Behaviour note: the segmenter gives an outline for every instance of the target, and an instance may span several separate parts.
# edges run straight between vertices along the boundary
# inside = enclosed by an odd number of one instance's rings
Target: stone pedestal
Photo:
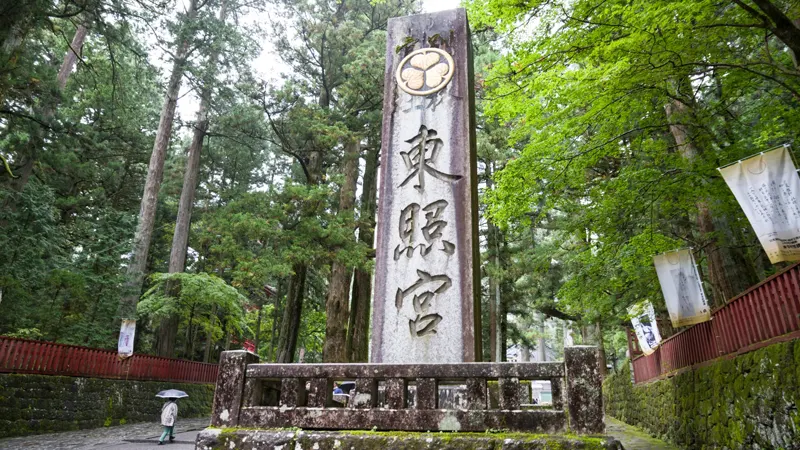
[[[245,399],[245,383],[247,364],[258,363],[258,355],[245,351],[226,351],[221,354],[217,384],[214,396],[214,403],[212,411],[212,423],[216,426],[237,426],[239,422],[239,414]]]
[[[597,356],[597,346],[574,346],[565,348],[566,392],[568,401],[569,425],[571,431],[580,434],[599,434],[605,432],[602,390],[602,383]],[[554,385],[553,394],[555,405],[556,399],[556,389]]]
[[[399,433],[328,431],[268,430],[263,431],[251,430],[225,430],[208,428],[199,433],[196,443],[196,450],[232,449],[261,449],[265,450],[286,449],[306,449],[329,450],[339,449],[384,450],[390,449],[439,450],[480,450],[484,449],[505,450],[545,450],[549,449],[614,450],[624,450],[619,442],[612,438],[608,437],[547,436],[516,433]]]
[[[390,19],[388,24],[380,198],[377,233],[373,328],[371,361],[385,363],[467,362],[480,360],[479,274],[477,185],[474,123],[474,91],[468,26],[465,10],[456,10]]]

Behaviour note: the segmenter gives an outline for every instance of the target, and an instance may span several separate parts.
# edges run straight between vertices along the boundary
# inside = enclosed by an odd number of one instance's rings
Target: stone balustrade
[[[567,431],[583,434],[599,434],[604,432],[601,384],[595,347],[581,346],[565,348],[565,362],[526,363],[382,364],[258,364],[256,355],[243,351],[229,351],[222,354],[212,416],[212,426],[221,427],[270,428],[293,427],[328,430],[452,431],[482,431],[496,429],[542,433],[559,433]],[[553,405],[531,405],[521,396],[520,381],[548,380],[552,383]],[[460,385],[466,394],[466,408],[440,409],[438,402],[439,386]],[[356,387],[347,406],[333,400],[333,383],[354,380]],[[487,386],[492,381],[498,382],[498,401],[495,409],[490,405]],[[415,387],[416,400],[409,408],[408,395],[410,385]],[[382,400],[378,395],[379,390],[383,391]]]

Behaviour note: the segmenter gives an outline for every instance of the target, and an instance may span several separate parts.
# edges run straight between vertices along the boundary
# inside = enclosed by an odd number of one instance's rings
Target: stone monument
[[[242,350],[222,353],[210,427],[197,435],[196,448],[203,450],[226,448],[421,448],[430,449],[499,448],[507,449],[588,448],[622,449],[619,443],[609,438],[564,436],[560,433],[596,434],[604,432],[600,373],[595,347],[566,347],[564,362],[507,363],[503,362],[460,364],[480,360],[479,270],[474,102],[469,35],[465,10],[456,10],[389,20],[383,131],[380,200],[371,364],[257,364],[257,356]],[[527,408],[529,394],[521,395],[522,381],[549,380],[553,390],[552,406]],[[355,389],[346,408],[334,401],[333,384],[342,380],[355,380]],[[457,386],[464,399],[449,403],[440,396],[440,387]],[[549,433],[549,436],[487,432],[499,429],[528,433]],[[359,435],[347,430],[374,430]],[[476,432],[445,435],[442,431]]]
[[[471,362],[480,360],[480,329],[478,219],[473,76],[471,47],[465,9],[447,11],[389,19],[388,26],[379,213],[378,217],[371,363],[404,363]]]

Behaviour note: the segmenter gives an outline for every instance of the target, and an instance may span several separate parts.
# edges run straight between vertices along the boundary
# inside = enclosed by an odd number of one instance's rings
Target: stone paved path
[[[194,443],[197,433],[209,424],[209,417],[199,419],[179,419],[175,433],[176,439],[172,444],[158,447],[157,441],[162,431],[162,427],[156,423],[139,423],[96,429],[0,439],[0,450],[13,449],[39,450],[84,449],[121,449],[128,450],[151,449],[159,448],[173,450],[185,450],[194,449]]]
[[[610,417],[606,416],[605,421],[607,434],[611,435],[621,442],[625,450],[679,450],[679,447],[673,445],[658,439],[654,438],[637,428]]]
[[[32,450],[91,449],[111,449],[134,450],[162,448],[172,450],[187,450],[194,449],[194,443],[197,433],[208,425],[210,419],[183,419],[178,422],[175,443],[160,447],[156,444],[162,428],[157,423],[140,423],[104,428],[21,437],[0,439],[0,450],[23,449]],[[678,447],[651,437],[639,429],[612,418],[606,417],[607,433],[620,441],[626,450],[678,450]]]

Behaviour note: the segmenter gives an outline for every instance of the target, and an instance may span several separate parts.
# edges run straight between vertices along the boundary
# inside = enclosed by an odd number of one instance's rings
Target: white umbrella
[[[189,396],[183,391],[178,390],[174,389],[168,389],[170,390],[165,390],[158,393],[155,397],[164,398],[184,398]]]

